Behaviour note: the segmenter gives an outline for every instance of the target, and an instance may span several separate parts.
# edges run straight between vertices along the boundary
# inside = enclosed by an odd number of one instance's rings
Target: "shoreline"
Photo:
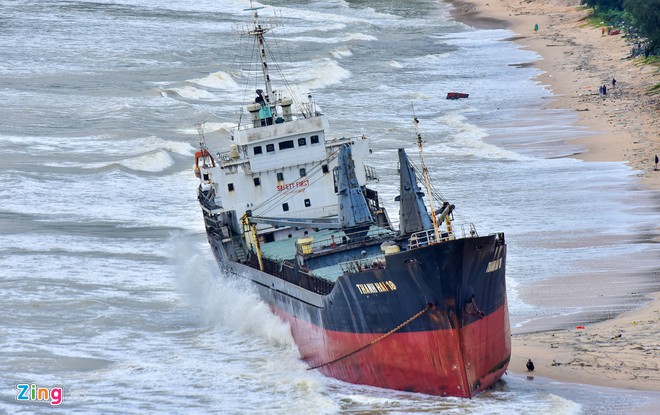
[[[545,108],[571,110],[578,116],[577,125],[585,128],[586,133],[567,142],[584,146],[584,151],[570,156],[587,162],[623,161],[635,171],[642,188],[660,194],[660,168],[654,171],[654,155],[660,156],[660,93],[650,97],[645,91],[660,81],[658,69],[627,58],[630,48],[629,42],[620,35],[609,36],[587,22],[590,10],[579,7],[580,0],[546,0],[511,2],[503,0],[444,0],[453,6],[451,13],[454,19],[479,29],[509,29],[515,34],[507,39],[539,54],[540,60],[523,64],[543,71],[536,77],[552,94],[552,98],[539,104]],[[524,365],[530,357],[537,367],[532,374],[560,381],[633,390],[656,391],[660,389],[660,292],[642,295],[648,300],[633,310],[597,323],[560,330],[539,322],[534,331],[512,335],[512,355],[509,371],[533,378]],[[603,85],[608,88],[607,96],[600,95],[598,88]],[[657,228],[653,240],[660,243]],[[660,274],[659,266],[652,273]],[[537,23],[539,28],[538,33],[533,29]]]
[[[574,111],[579,117],[577,124],[588,128],[593,133],[570,141],[585,146],[585,152],[571,156],[586,161],[622,161],[638,172],[645,187],[660,192],[660,167],[654,172],[653,157],[657,154],[660,158],[660,94],[650,98],[646,93],[647,89],[660,82],[659,68],[641,64],[633,59],[626,59],[631,45],[620,35],[611,36],[601,35],[600,29],[590,26],[587,21],[589,11],[577,6],[580,0],[538,0],[534,2],[520,2],[513,6],[504,0],[444,0],[453,5],[452,16],[457,20],[474,27],[485,29],[503,28],[513,31],[515,35],[503,41],[512,41],[539,54],[542,59],[522,65],[537,68],[543,72],[536,77],[553,95],[544,106],[551,109],[558,108]],[[605,84],[609,93],[604,97],[599,96],[599,86]],[[539,24],[539,31],[534,33],[534,24]],[[612,87],[611,80],[616,79],[616,86]]]

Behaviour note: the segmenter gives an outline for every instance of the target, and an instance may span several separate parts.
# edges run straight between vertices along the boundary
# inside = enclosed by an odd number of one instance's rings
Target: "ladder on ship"
[[[237,261],[241,263],[245,263],[247,259],[247,256],[245,250],[242,245],[240,236],[234,235],[232,235],[231,238],[232,244]]]

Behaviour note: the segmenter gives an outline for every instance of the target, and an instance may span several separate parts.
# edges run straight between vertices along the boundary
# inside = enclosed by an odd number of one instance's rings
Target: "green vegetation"
[[[660,0],[581,0],[581,3],[589,7],[593,8],[596,15],[601,21],[605,21],[609,25],[623,27],[630,35],[648,39],[644,53],[647,57],[652,54],[657,55],[660,48]]]

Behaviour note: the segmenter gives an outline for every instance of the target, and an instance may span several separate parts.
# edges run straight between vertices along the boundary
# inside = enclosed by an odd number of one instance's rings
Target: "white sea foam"
[[[341,66],[337,61],[329,59],[324,59],[310,67],[305,71],[291,77],[291,81],[295,82],[298,90],[303,91],[318,90],[333,85],[337,84],[351,76],[350,72]],[[307,94],[299,94],[303,96]]]
[[[348,42],[357,41],[374,41],[378,39],[374,36],[370,35],[361,33],[353,33],[338,37],[323,37],[301,36],[288,39],[289,40],[298,43],[302,43],[307,42],[328,44]]]
[[[176,234],[170,239],[179,285],[192,305],[199,307],[205,322],[214,326],[231,328],[245,334],[254,335],[266,339],[274,345],[281,346],[286,345],[293,355],[298,353],[290,331],[290,327],[271,312],[267,305],[262,302],[250,286],[247,279],[233,277],[221,274],[215,262],[207,256],[200,254],[201,247],[191,243],[190,239],[182,234]]]
[[[211,92],[201,89],[195,87],[191,85],[188,85],[180,87],[172,87],[164,90],[165,94],[173,93],[185,99],[196,100],[212,100],[217,99],[217,96]]]
[[[217,71],[203,78],[190,80],[187,82],[205,87],[210,88],[221,90],[238,91],[240,90],[240,86],[238,84],[229,73],[222,71]]]
[[[174,162],[169,152],[165,151],[157,151],[155,152],[138,156],[128,159],[120,161],[117,163],[129,169],[137,171],[152,172],[157,172],[162,171],[172,166]]]
[[[339,48],[331,52],[331,56],[336,59],[341,59],[350,57],[354,56],[351,50],[347,48]]]
[[[209,325],[215,329],[231,331],[245,337],[245,341],[257,342],[267,341],[274,349],[270,357],[259,357],[261,374],[257,376],[241,371],[240,376],[246,378],[254,378],[255,386],[261,388],[267,385],[271,391],[276,392],[289,397],[284,401],[271,403],[269,410],[278,411],[279,406],[283,410],[299,413],[307,412],[311,406],[321,409],[321,413],[335,413],[339,407],[334,401],[323,394],[325,379],[317,373],[306,370],[307,366],[300,360],[297,347],[294,342],[288,325],[272,314],[268,306],[260,300],[246,279],[222,275],[213,259],[200,254],[200,248],[183,234],[175,234],[170,240],[178,284],[191,305],[200,311],[204,324]]]
[[[459,112],[454,111],[445,113],[445,114],[435,119],[451,137],[451,142],[447,142],[435,144],[431,143],[427,146],[428,152],[432,154],[437,152],[456,155],[480,158],[522,160],[530,159],[520,154],[486,142],[484,140],[488,135],[487,131],[467,121],[467,117]]]

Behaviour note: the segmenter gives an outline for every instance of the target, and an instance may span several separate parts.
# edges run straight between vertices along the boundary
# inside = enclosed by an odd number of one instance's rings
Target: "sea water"
[[[628,413],[633,407],[659,399],[652,394],[578,386],[508,375],[492,389],[471,400],[433,397],[347,384],[307,371],[285,325],[275,318],[243,279],[222,274],[211,256],[197,203],[192,158],[198,142],[196,123],[203,123],[209,143],[221,142],[237,119],[240,106],[258,87],[251,72],[240,69],[250,60],[250,42],[240,34],[251,20],[248,1],[206,0],[25,1],[1,0],[0,149],[0,333],[0,413],[47,413],[57,407],[69,413],[216,413],[229,414],[420,413],[501,414],[560,413]],[[457,206],[456,216],[476,224],[479,233],[505,232],[509,248],[507,278],[513,333],[527,330],[539,321],[561,327],[631,308],[644,290],[657,288],[645,277],[657,256],[649,242],[659,217],[650,195],[636,187],[638,173],[620,163],[584,163],[566,156],[582,150],[564,140],[590,134],[571,124],[577,118],[567,111],[542,109],[550,95],[536,69],[523,65],[540,57],[503,40],[513,34],[505,30],[477,30],[451,20],[448,5],[434,1],[275,1],[263,4],[262,16],[275,26],[268,40],[287,79],[302,98],[311,93],[320,110],[330,116],[330,137],[368,135],[375,151],[367,163],[376,167],[381,179],[377,189],[396,223],[396,150],[401,146],[416,154],[413,116],[418,118],[431,177],[443,194]],[[552,301],[552,295],[535,289],[563,277],[580,287],[602,279],[619,283],[602,301]],[[21,401],[19,384],[63,393],[62,403],[44,395]],[[468,100],[448,101],[443,98],[452,91],[471,93]]]

